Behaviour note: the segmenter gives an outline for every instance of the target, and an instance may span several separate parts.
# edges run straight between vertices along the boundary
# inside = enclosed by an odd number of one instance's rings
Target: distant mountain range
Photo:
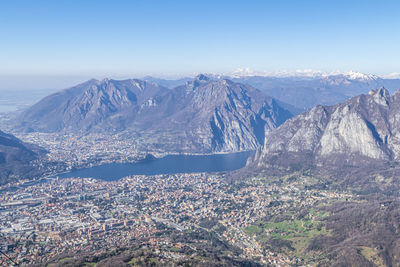
[[[180,78],[176,79],[166,79],[149,76],[146,76],[141,79],[148,82],[159,84],[158,85],[171,89],[172,89],[178,86],[184,85],[187,82],[189,82],[193,80],[193,78],[187,77]]]
[[[185,152],[237,151],[254,149],[263,144],[265,134],[278,126],[293,115],[283,104],[264,94],[255,88],[225,79],[214,80],[204,75],[199,75],[193,80],[172,89],[164,87],[152,82],[134,79],[121,81],[105,79],[101,81],[92,80],[46,97],[20,114],[16,121],[18,130],[28,131],[57,132],[74,132],[84,134],[92,132],[99,132],[114,133],[123,131],[128,132],[144,132],[149,131],[161,133],[173,139],[177,147],[188,147]]]
[[[277,166],[293,168],[306,168],[312,166],[318,167],[335,166],[365,166],[373,162],[400,161],[400,90],[391,95],[384,87],[352,98],[345,102],[334,106],[323,106],[319,105],[310,110],[287,121],[278,128],[266,135],[266,141],[263,148],[256,155],[252,165],[258,168]]]
[[[383,86],[392,92],[400,88],[400,79],[394,78],[382,78],[378,76],[351,71],[344,73],[325,73],[318,71],[285,72],[273,73],[261,73],[252,71],[248,69],[240,69],[240,70],[225,74],[206,74],[214,79],[228,79],[239,83],[248,84],[262,91],[266,94],[278,100],[291,105],[301,111],[308,110],[319,104],[324,105],[333,105],[345,101],[349,98],[361,94],[366,93],[372,89],[377,89]],[[182,84],[189,78],[185,78],[174,80],[170,80],[146,77],[150,81],[156,82],[167,87],[171,84]]]
[[[9,134],[0,131],[0,185],[13,180],[24,177],[29,178],[37,172],[36,168],[32,167],[31,163],[38,158],[39,154],[44,151],[42,151],[24,143],[15,137]]]
[[[308,110],[319,104],[324,105],[333,105],[345,101],[349,98],[361,94],[366,93],[370,90],[379,88],[383,86],[392,92],[400,88],[400,79],[384,79],[374,75],[368,75],[356,72],[350,72],[342,74],[320,75],[309,77],[300,76],[296,77],[277,77],[247,76],[234,78],[233,81],[239,82],[251,85],[261,90],[270,96],[304,110]]]

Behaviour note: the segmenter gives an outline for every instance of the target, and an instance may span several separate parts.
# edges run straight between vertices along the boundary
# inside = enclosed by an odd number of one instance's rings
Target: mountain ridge
[[[109,79],[104,79],[100,81],[92,79],[88,81],[68,89],[66,89],[46,97],[22,113],[18,118],[19,123],[23,128],[26,123],[33,131],[36,126],[39,130],[52,131],[57,131],[64,128],[72,129],[78,127],[84,131],[92,128],[101,122],[102,119],[107,118],[114,114],[118,110],[123,110],[123,112],[130,112],[133,116],[140,105],[144,104],[144,99],[148,99],[164,90],[168,89],[146,82],[135,79],[125,80],[120,81]],[[125,127],[116,117],[109,125],[103,125],[106,127]]]
[[[386,87],[391,92],[400,88],[400,79],[396,79],[390,76],[384,77],[372,74],[365,74],[357,71],[339,72],[327,72],[308,70],[300,70],[292,72],[285,71],[277,72],[257,72],[247,68],[227,73],[219,74],[211,73],[206,75],[216,80],[227,79],[240,83],[248,84],[262,91],[266,94],[278,100],[288,104],[300,110],[305,111],[310,109],[318,104],[325,105],[333,105],[345,101],[349,98],[363,93],[367,93],[371,88],[378,88],[382,86]],[[174,81],[179,85],[179,80]]]
[[[352,165],[361,166],[371,162],[400,161],[400,119],[398,115],[400,111],[400,89],[391,95],[384,87],[376,90],[371,90],[368,94],[364,94],[354,97],[343,103],[332,106],[324,106],[320,105],[307,112],[301,114],[290,119],[266,136],[266,141],[263,148],[259,150],[257,154],[249,165],[259,168],[275,166],[292,167],[303,165],[303,167],[317,166],[321,167],[329,165],[334,166]]]
[[[101,81],[91,80],[81,84],[46,97],[25,111],[18,117],[15,129],[19,131],[33,131],[56,132],[60,131],[85,133],[92,132],[102,132],[113,133],[127,131],[143,132],[154,131],[166,135],[171,139],[183,138],[181,141],[188,145],[187,152],[200,151],[204,152],[223,151],[228,152],[246,150],[253,150],[262,143],[266,132],[276,127],[293,114],[281,106],[278,102],[251,86],[237,83],[226,79],[215,80],[205,75],[199,75],[194,79],[172,89],[169,89],[150,82],[133,79],[120,81],[107,79]],[[175,140],[176,147],[180,140]]]

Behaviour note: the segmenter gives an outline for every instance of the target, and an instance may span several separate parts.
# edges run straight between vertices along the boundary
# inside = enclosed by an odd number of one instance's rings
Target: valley
[[[400,1],[316,1],[258,1],[159,1],[73,1],[20,0],[0,2],[0,267],[10,267],[378,267],[400,267],[400,55],[399,51]]]
[[[257,89],[225,79],[214,79],[201,74],[185,84],[171,89],[137,80],[93,80],[47,97],[23,113],[6,115],[1,120],[2,127],[16,136],[3,135],[14,143],[4,143],[32,154],[28,161],[21,160],[36,175],[7,176],[0,188],[0,228],[1,250],[9,256],[3,262],[14,262],[23,266],[88,266],[177,265],[274,266],[392,265],[400,250],[395,241],[398,237],[399,187],[399,167],[397,153],[397,126],[398,93],[390,94],[384,87],[331,106],[318,106],[295,117],[296,108],[266,96]],[[142,175],[129,173],[119,176],[116,164],[129,164],[167,155],[194,155],[187,158],[203,155],[219,167],[229,162],[230,153],[257,149],[256,153],[249,158],[243,169],[229,167],[230,172],[216,170],[203,172],[201,163],[191,162],[194,171]],[[94,179],[94,172],[78,179],[79,169],[98,168],[102,179]],[[43,113],[58,117],[53,119],[42,117]],[[110,170],[102,170],[103,164],[111,164]],[[60,94],[63,101],[54,105]],[[247,156],[239,163],[245,165]],[[59,174],[70,172],[72,176]]]

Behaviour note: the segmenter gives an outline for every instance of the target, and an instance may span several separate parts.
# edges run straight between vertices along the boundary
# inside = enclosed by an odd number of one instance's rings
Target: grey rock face
[[[213,81],[202,75],[196,78],[193,82],[189,82],[184,86],[178,87],[173,90],[174,97],[181,100],[175,103],[176,109],[174,113],[166,119],[169,125],[173,125],[174,128],[185,129],[192,140],[203,139],[200,142],[207,145],[209,151],[233,151],[253,149],[264,143],[264,139],[265,133],[270,131],[292,116],[291,113],[279,106],[275,100],[266,96],[258,90],[251,87],[226,80]]]
[[[255,164],[260,167],[276,164],[282,165],[284,157],[289,161],[307,164],[311,162],[315,164],[330,164],[341,163],[360,164],[366,160],[400,160],[400,91],[390,96],[386,89],[381,88],[377,90],[371,90],[368,95],[362,95],[352,98],[344,103],[333,106],[318,106],[289,120],[272,132],[266,135],[265,145],[255,158]]]
[[[235,151],[253,149],[264,143],[265,134],[279,125],[292,116],[290,112],[283,108],[273,99],[254,88],[227,80],[212,80],[204,75],[199,75],[194,80],[173,89],[168,89],[149,82],[137,80],[126,80],[122,81],[108,80],[99,81],[93,80],[45,98],[24,112],[19,118],[19,128],[26,130],[50,132],[64,131],[85,133],[101,131],[111,133],[126,131],[133,131],[137,132],[150,131],[162,133],[176,139],[176,145],[190,143],[190,152]]]

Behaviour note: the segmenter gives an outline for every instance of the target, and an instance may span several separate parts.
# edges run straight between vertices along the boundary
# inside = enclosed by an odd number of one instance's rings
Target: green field
[[[325,227],[322,219],[328,215],[328,213],[318,211],[310,208],[308,216],[301,219],[285,220],[277,222],[273,221],[258,221],[254,224],[245,228],[244,231],[249,235],[254,237],[266,249],[285,254],[291,257],[295,257],[309,263],[316,261],[321,255],[318,255],[313,252],[307,250],[308,247],[313,237],[320,235],[329,235],[330,233]]]

